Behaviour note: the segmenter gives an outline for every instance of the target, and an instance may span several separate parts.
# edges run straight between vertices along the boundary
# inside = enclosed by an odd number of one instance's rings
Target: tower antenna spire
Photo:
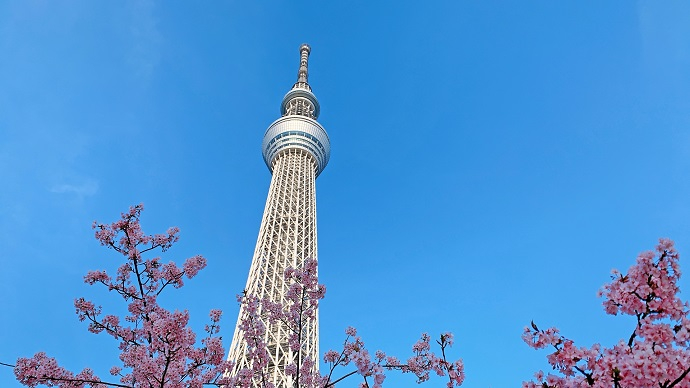
[[[298,89],[296,88],[311,90],[311,88],[308,83],[308,60],[311,49],[308,44],[304,43],[299,47],[300,53],[300,66],[298,72],[297,82],[294,84],[293,89]]]

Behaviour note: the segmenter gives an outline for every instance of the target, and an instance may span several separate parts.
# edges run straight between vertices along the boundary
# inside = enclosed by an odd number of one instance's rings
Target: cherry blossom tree
[[[524,330],[523,339],[529,346],[538,349],[550,347],[553,351],[546,359],[556,373],[545,375],[543,371],[535,373],[535,381],[523,382],[523,387],[531,388],[542,387],[547,388],[590,387],[649,387],[670,388],[690,387],[690,333],[689,304],[678,297],[680,291],[677,284],[680,278],[679,257],[671,240],[661,238],[655,252],[650,251],[641,253],[625,275],[614,269],[612,273],[612,282],[603,286],[599,293],[604,299],[603,305],[607,314],[634,316],[636,323],[629,337],[622,339],[610,349],[596,343],[590,347],[577,347],[573,341],[561,335],[556,327],[540,330],[534,322]]]
[[[180,268],[174,262],[162,263],[159,257],[145,259],[144,254],[155,250],[166,251],[178,240],[179,228],[169,228],[165,234],[147,235],[142,231],[139,220],[143,207],[140,203],[121,215],[121,219],[111,224],[101,224],[94,221],[95,236],[100,243],[125,257],[125,261],[112,276],[104,271],[89,271],[83,279],[89,285],[100,284],[120,295],[127,304],[129,315],[124,317],[124,322],[117,316],[109,314],[103,315],[101,307],[83,298],[76,299],[74,303],[79,320],[88,322],[88,330],[93,333],[106,333],[119,341],[121,366],[113,366],[110,371],[111,376],[119,376],[119,382],[109,382],[98,377],[88,368],[75,374],[58,365],[56,360],[40,352],[29,358],[18,358],[15,368],[15,374],[19,382],[31,388],[40,384],[64,388],[93,387],[200,387],[205,384],[221,386],[227,379],[222,375],[230,365],[224,360],[224,351],[220,337],[216,336],[219,330],[220,310],[210,310],[210,323],[205,327],[206,334],[198,348],[195,333],[188,327],[189,315],[187,311],[169,311],[158,304],[158,296],[167,288],[179,288],[183,286],[185,277],[190,279],[206,266],[206,261],[201,255],[188,258]]]
[[[286,367],[287,373],[293,376],[296,388],[321,388],[332,387],[345,378],[357,374],[363,377],[362,387],[381,387],[387,370],[396,370],[416,375],[418,383],[427,381],[431,372],[448,378],[447,387],[460,386],[464,378],[463,361],[448,362],[445,351],[453,344],[453,334],[445,333],[436,341],[441,351],[440,355],[431,352],[430,338],[426,333],[413,347],[413,356],[404,363],[377,350],[373,359],[354,328],[347,328],[343,351],[328,351],[323,359],[329,366],[328,375],[320,376],[315,365],[318,361],[299,356],[304,325],[315,316],[319,301],[325,296],[325,287],[317,282],[317,260],[307,260],[303,268],[288,268],[284,275],[290,286],[286,305],[258,299],[251,295],[242,295],[238,299],[246,313],[240,322],[252,368],[234,370],[234,362],[224,361],[225,352],[219,335],[221,310],[210,310],[210,322],[205,328],[205,337],[198,343],[195,333],[188,327],[189,315],[187,311],[170,311],[159,305],[158,298],[163,290],[183,287],[185,278],[190,279],[206,266],[206,260],[201,256],[190,257],[180,268],[173,262],[163,264],[159,257],[144,258],[145,254],[158,250],[165,252],[180,238],[178,228],[170,228],[165,234],[147,235],[141,229],[140,218],[144,205],[137,205],[121,215],[121,219],[111,224],[94,223],[95,236],[101,244],[124,256],[125,262],[117,268],[114,277],[105,271],[89,271],[83,279],[89,285],[100,284],[120,295],[127,304],[129,314],[122,320],[116,315],[102,313],[101,307],[83,298],[76,299],[74,303],[79,320],[88,322],[88,330],[93,333],[107,333],[119,342],[121,366],[112,366],[110,373],[116,381],[103,380],[87,368],[76,374],[58,365],[56,360],[40,352],[29,358],[19,358],[13,368],[19,382],[30,387],[41,385],[64,388],[102,387],[143,388],[199,388],[205,385],[250,388],[273,388],[267,377],[268,359],[267,346],[264,340],[265,322],[283,322],[291,331],[290,346],[298,355],[296,362]],[[353,363],[356,369],[339,378],[333,378],[336,367],[346,367]]]

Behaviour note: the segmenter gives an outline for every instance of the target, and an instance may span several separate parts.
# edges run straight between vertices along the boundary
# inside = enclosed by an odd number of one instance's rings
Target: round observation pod
[[[295,115],[288,115],[280,118],[272,123],[267,130],[264,136],[262,146],[263,159],[271,171],[275,158],[287,150],[296,149],[306,150],[313,157],[316,162],[316,177],[325,169],[330,157],[330,141],[324,128],[315,120],[305,116]]]
[[[317,119],[320,113],[320,106],[316,97],[310,90],[299,88],[293,88],[284,97],[281,104],[281,115],[285,116],[291,114],[295,114],[313,116],[312,118]],[[294,110],[295,106],[300,107],[304,107],[304,112],[298,112]]]

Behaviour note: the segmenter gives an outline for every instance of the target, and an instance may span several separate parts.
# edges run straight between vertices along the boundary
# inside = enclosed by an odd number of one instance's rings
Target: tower
[[[296,83],[284,97],[280,108],[282,117],[273,122],[265,132],[262,145],[263,158],[272,174],[269,191],[245,290],[246,294],[283,303],[289,286],[283,279],[283,273],[286,267],[298,268],[308,259],[317,259],[317,241],[315,180],[327,165],[330,154],[330,141],[324,128],[316,121],[320,112],[319,104],[308,83],[308,60],[311,46],[304,44],[300,46],[300,64]],[[266,342],[268,346],[270,379],[277,388],[292,387],[292,380],[285,372],[285,366],[293,362],[296,356],[288,345],[286,327],[280,323],[272,324],[265,322],[266,328]],[[304,326],[301,353],[318,364],[318,315]],[[246,347],[239,324],[244,313],[241,309],[228,358],[236,362],[236,368],[250,367],[250,361],[246,356]]]

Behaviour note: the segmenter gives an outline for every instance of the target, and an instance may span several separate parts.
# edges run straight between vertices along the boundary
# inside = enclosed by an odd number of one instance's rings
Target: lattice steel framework
[[[305,259],[317,257],[316,197],[315,180],[325,167],[330,155],[330,143],[325,130],[316,120],[319,114],[319,105],[308,83],[308,59],[311,48],[304,43],[300,48],[300,65],[297,82],[285,96],[281,105],[282,117],[271,124],[265,133],[262,148],[263,158],[273,174],[256,246],[245,290],[247,294],[280,302],[286,302],[285,297],[289,285],[282,279],[285,267],[301,267]],[[271,380],[277,388],[294,386],[291,378],[285,374],[285,366],[296,361],[297,356],[288,345],[288,329],[283,324],[266,324],[266,340],[270,357],[269,370]],[[318,365],[319,356],[318,331],[318,315],[303,327],[301,357],[307,356]],[[238,324],[244,313],[241,309],[228,358],[236,362],[236,370],[251,366],[246,354],[247,345]]]

